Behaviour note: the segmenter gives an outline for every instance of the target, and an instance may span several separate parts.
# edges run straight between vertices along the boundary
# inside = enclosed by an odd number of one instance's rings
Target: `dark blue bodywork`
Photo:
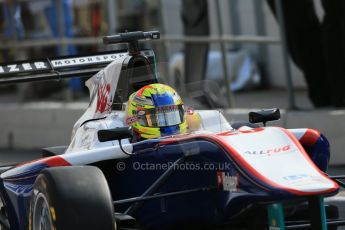
[[[286,191],[278,190],[259,180],[241,167],[223,147],[211,140],[195,139],[182,142],[167,142],[159,139],[147,140],[134,144],[134,150],[136,154],[129,158],[120,161],[112,160],[92,163],[102,170],[107,179],[114,200],[121,200],[140,196],[161,177],[174,162],[180,160],[179,166],[166,178],[162,182],[157,188],[152,195],[182,191],[200,188],[202,190],[196,192],[150,200],[139,204],[137,209],[130,213],[145,227],[154,229],[173,228],[176,224],[193,223],[212,225],[223,224],[230,221],[239,213],[253,203],[262,203],[293,198],[293,195]],[[1,195],[7,209],[11,229],[27,229],[29,204],[33,185],[37,176],[41,170],[51,166],[43,160],[16,167],[2,174],[0,186]],[[316,145],[309,149],[309,154],[319,168],[326,171],[325,160],[329,161],[329,145],[327,139],[321,136]],[[231,185],[231,191],[224,190],[224,184],[220,183],[219,178],[220,173],[238,182]],[[115,205],[116,212],[125,212],[133,203]]]

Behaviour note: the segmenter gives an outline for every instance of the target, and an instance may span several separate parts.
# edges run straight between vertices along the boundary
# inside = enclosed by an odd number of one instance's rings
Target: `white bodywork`
[[[86,111],[81,117],[75,124],[73,128],[72,135],[72,139],[77,130],[84,122],[89,120],[94,119],[102,118],[108,116],[111,112],[111,105],[114,97],[118,82],[122,66],[124,59],[128,56],[122,56],[117,59],[110,64],[105,68],[96,74],[92,77],[86,82],[86,86],[88,87],[90,95],[90,103]]]
[[[274,186],[277,186],[287,190],[294,190],[298,192],[319,192],[326,191],[333,188],[337,185],[323,174],[314,164],[299,143],[294,141],[294,137],[289,135],[289,131],[274,127],[270,127],[263,129],[250,131],[243,134],[238,134],[220,135],[221,139],[234,149],[233,154],[238,161],[246,165],[246,169],[252,173],[258,178]]]

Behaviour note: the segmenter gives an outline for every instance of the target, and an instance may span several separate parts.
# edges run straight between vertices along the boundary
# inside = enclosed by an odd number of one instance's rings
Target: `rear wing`
[[[4,84],[39,81],[52,80],[60,80],[64,78],[83,77],[88,77],[98,72],[110,63],[118,58],[122,58],[124,56],[131,56],[127,51],[123,50],[124,51],[116,51],[95,53],[90,55],[78,56],[67,56],[34,60],[21,61],[12,63],[0,63],[0,84]],[[150,50],[140,50],[141,55],[146,56],[151,63],[155,63],[154,51]]]
[[[87,77],[96,73],[113,61],[119,58],[123,58],[125,56],[131,57],[140,56],[144,56],[148,63],[155,65],[155,61],[154,52],[151,50],[139,50],[139,40],[146,40],[159,39],[161,34],[157,31],[153,31],[147,32],[137,31],[133,32],[121,33],[117,35],[107,36],[103,38],[104,44],[110,44],[127,43],[128,51],[116,51],[97,53],[91,55],[79,56],[68,56],[53,58],[49,58],[37,60],[23,61],[12,63],[8,63],[0,64],[0,84],[28,82],[50,80],[59,80],[63,78],[82,77]]]

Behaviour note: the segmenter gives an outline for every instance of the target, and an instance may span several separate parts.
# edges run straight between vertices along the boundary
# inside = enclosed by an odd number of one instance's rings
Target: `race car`
[[[0,225],[5,229],[171,229],[296,229],[304,228],[321,229],[343,225],[345,221],[338,219],[337,207],[324,204],[324,197],[334,196],[338,191],[341,177],[331,178],[326,173],[330,156],[329,142],[319,131],[311,129],[285,129],[281,127],[267,127],[266,123],[280,118],[279,108],[253,112],[249,113],[249,122],[229,123],[220,111],[185,109],[189,116],[197,113],[199,124],[189,131],[179,134],[135,140],[131,124],[132,117],[127,116],[128,105],[127,101],[134,92],[159,81],[153,50],[139,50],[138,40],[159,38],[159,31],[147,32],[130,32],[103,38],[106,44],[128,43],[128,51],[98,53],[93,55],[55,58],[4,64],[0,65],[0,84],[15,83],[93,75],[86,83],[90,91],[90,103],[85,112],[73,127],[70,145],[44,148],[40,159],[17,165],[1,167],[0,192],[2,204],[0,215]]]

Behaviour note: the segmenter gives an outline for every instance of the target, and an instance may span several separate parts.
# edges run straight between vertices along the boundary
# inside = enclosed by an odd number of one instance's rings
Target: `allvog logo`
[[[79,57],[72,58],[51,60],[51,65],[55,68],[61,68],[74,66],[78,66],[88,64],[96,64],[107,63],[126,55],[126,53],[120,53],[116,54],[95,55],[91,56]],[[31,62],[16,64],[0,65],[0,74],[16,73],[23,72],[37,71],[42,70],[46,70],[50,69],[49,63],[42,61],[38,61],[36,62]]]
[[[291,150],[291,146],[290,145],[286,145],[284,146],[268,149],[256,150],[250,151],[248,150],[244,152],[244,154],[249,155],[268,155],[280,153],[285,152],[287,152]]]

